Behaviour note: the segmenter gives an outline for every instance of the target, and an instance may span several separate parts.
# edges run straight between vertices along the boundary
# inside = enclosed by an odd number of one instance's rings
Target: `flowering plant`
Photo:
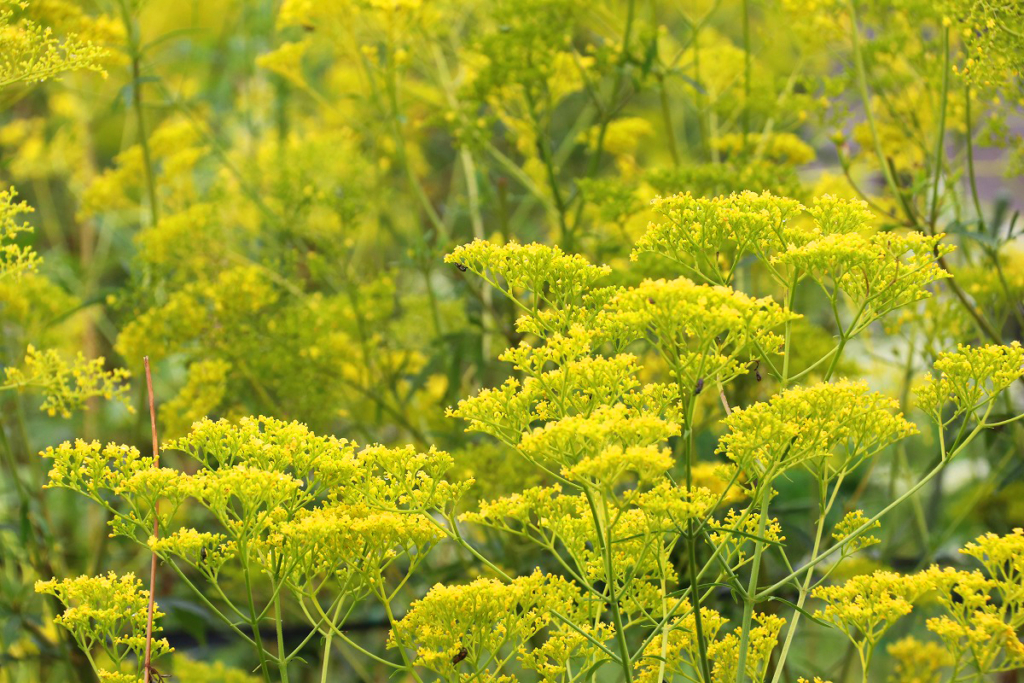
[[[986,681],[1023,666],[1021,452],[1024,290],[1018,210],[1011,199],[1024,152],[1015,124],[1024,93],[1024,14],[1013,0],[686,0],[683,4],[626,0],[372,0],[193,3],[189,10],[136,0],[0,2],[0,456],[0,681],[274,681],[332,680],[773,683],[792,680]],[[129,387],[145,356],[157,383]]]

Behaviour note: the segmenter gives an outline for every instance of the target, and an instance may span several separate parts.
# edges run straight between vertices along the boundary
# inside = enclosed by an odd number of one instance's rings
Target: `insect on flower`
[[[698,395],[702,392],[704,385],[704,379],[700,377],[697,381],[694,391],[694,395]]]
[[[452,657],[452,664],[457,665],[468,657],[468,651],[464,646]]]
[[[156,683],[161,683],[173,677],[169,674],[163,674],[150,664],[148,667],[151,679]]]
[[[456,263],[456,266],[460,272],[466,272],[468,269],[468,267],[462,263]]]

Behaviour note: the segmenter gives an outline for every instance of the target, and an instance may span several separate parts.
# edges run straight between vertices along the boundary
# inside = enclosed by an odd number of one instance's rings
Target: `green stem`
[[[379,597],[385,609],[387,617],[393,633],[397,633],[397,622],[391,608],[390,601],[387,599],[386,592],[382,589]],[[417,674],[410,661],[404,647],[401,643],[397,643],[397,648],[409,674],[419,683],[423,683],[422,678]]]
[[[325,637],[324,652],[322,662],[321,683],[327,683],[331,650],[334,633],[334,629],[329,629]],[[336,606],[330,621],[332,625],[336,623],[343,601],[339,600]]]
[[[697,535],[695,525],[695,520],[691,518],[688,522],[688,536],[686,540],[688,573],[691,581],[691,591],[694,614],[694,624],[698,647],[699,666],[705,683],[711,683],[711,674],[707,651],[707,640],[704,632],[702,616],[700,611],[699,574],[697,570],[696,553]],[[684,460],[686,485],[688,493],[692,491],[692,472],[695,448],[694,443],[694,430],[693,426],[696,401],[691,390],[686,409],[686,432],[683,445],[685,449]],[[682,390],[681,379],[682,375],[677,366],[676,375],[680,383],[678,389]]]
[[[864,647],[858,648],[858,652],[862,667],[862,683],[869,683],[868,674],[873,651],[873,646],[869,643],[865,643]]]
[[[784,644],[779,656],[771,683],[779,683],[789,651],[793,641],[804,604],[810,591],[810,587],[813,577],[813,568],[809,568],[806,574],[797,599],[797,608],[793,613],[792,620],[789,626]],[[811,558],[818,554],[823,534],[827,510],[824,498],[827,492],[819,491],[819,516],[817,524],[816,533],[811,552]]]
[[[939,131],[936,139],[935,156],[935,170],[933,182],[933,190],[932,203],[929,222],[933,229],[936,224],[938,216],[939,200],[939,187],[943,164],[947,106],[948,98],[950,68],[949,63],[950,56],[949,43],[949,27],[944,27],[942,37],[943,63],[943,80],[941,93]]]
[[[789,377],[791,353],[792,320],[786,320],[784,328],[784,355],[781,382],[782,388],[786,388],[789,382]],[[791,313],[795,300],[796,290],[798,279],[798,273],[794,272],[793,278],[788,287],[786,302],[786,311]],[[841,349],[837,351],[835,358],[838,358]]]
[[[750,127],[749,115],[752,81],[752,59],[750,33],[750,13],[749,0],[742,0],[742,23],[744,58],[744,97],[742,117],[742,124],[743,136],[742,149],[746,154]]]
[[[898,203],[912,224],[916,224],[916,220],[912,210],[906,203],[896,181],[882,147],[872,111],[865,64],[860,39],[856,0],[849,0],[852,42],[857,84],[875,151],[886,182]]]
[[[973,131],[971,109],[971,94],[970,85],[965,85],[965,119],[967,131],[966,132],[966,147],[968,167],[968,175],[972,198],[978,218],[979,226],[982,232],[986,232],[986,224],[982,209],[977,185],[974,161],[973,146]]]
[[[590,506],[595,526],[597,540],[600,545],[604,563],[609,604],[616,631],[616,638],[620,651],[620,661],[626,683],[632,683],[632,667],[630,663],[630,654],[618,600],[615,589],[615,583],[614,568],[611,553],[612,535],[610,527],[607,523],[606,515],[602,513],[603,508],[599,508],[594,500],[593,493],[588,489],[585,493]]]
[[[847,537],[819,555],[813,557],[799,569],[793,571],[775,583],[761,591],[754,596],[755,600],[762,600],[792,580],[828,558],[845,547],[849,543],[857,538],[888,513],[925,486],[947,466],[977,435],[986,426],[985,419],[993,407],[990,403],[985,415],[974,430],[951,452],[947,452],[942,440],[942,456],[938,464],[916,484],[851,533]],[[938,430],[941,438],[942,428],[940,424]]]
[[[749,637],[752,624],[754,597],[757,590],[761,560],[764,545],[763,540],[767,523],[767,507],[771,490],[770,482],[766,481],[762,483],[760,506],[760,514],[758,526],[758,538],[755,542],[755,546],[747,592],[747,597],[744,601],[741,636],[739,645],[737,669],[737,683],[743,683],[746,679],[746,662],[749,645]],[[809,575],[812,570],[808,570]]]
[[[667,136],[669,149],[674,165],[678,167],[680,163],[679,155],[673,122],[668,98],[665,85],[665,79],[662,75],[660,79],[660,86],[659,90],[660,97],[661,111]]]
[[[131,61],[132,77],[132,105],[136,123],[138,139],[143,158],[143,171],[150,208],[150,224],[155,225],[159,219],[159,210],[151,154],[143,116],[141,70],[141,53],[139,43],[139,36],[125,0],[120,0],[122,19],[128,39],[128,47]]]
[[[288,661],[285,656],[285,652],[280,591],[274,599],[274,612],[277,638],[278,652],[278,661],[281,678],[282,683],[288,683],[289,679],[288,672]]]
[[[251,579],[251,573],[245,556],[245,549],[244,544],[240,548],[240,557],[242,560],[244,581],[250,616],[250,623],[253,633],[253,642],[256,648],[260,663],[260,668],[266,683],[271,683],[271,679],[267,655],[262,640],[260,632],[258,615],[254,603]]]

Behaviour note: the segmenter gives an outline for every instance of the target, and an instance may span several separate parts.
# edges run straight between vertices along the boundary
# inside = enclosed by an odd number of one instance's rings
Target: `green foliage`
[[[0,2],[0,189],[0,444],[0,683],[67,681],[404,681],[779,683],[784,680],[982,682],[1024,666],[1024,512],[1019,503],[1024,367],[1024,262],[1019,225],[1024,16],[1016,2],[828,0],[642,2],[389,0],[161,3]],[[151,454],[146,389],[135,382],[146,356],[152,364],[159,452]],[[130,574],[155,558],[155,581]]]

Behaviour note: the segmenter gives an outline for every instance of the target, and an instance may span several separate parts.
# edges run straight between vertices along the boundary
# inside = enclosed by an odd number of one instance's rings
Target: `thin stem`
[[[632,683],[632,667],[630,663],[630,653],[618,601],[618,597],[615,593],[615,582],[611,552],[612,536],[603,508],[599,508],[594,500],[593,493],[588,489],[585,493],[590,506],[595,526],[597,540],[600,545],[604,563],[609,604],[616,631],[616,638],[620,651],[620,661],[626,683]]]
[[[698,591],[699,576],[696,565],[696,551],[697,537],[695,525],[695,521],[692,517],[688,522],[687,555],[688,572],[690,577],[693,598],[694,624],[698,647],[699,664],[705,683],[711,683],[711,673],[707,653],[707,643],[704,631],[700,609],[700,597]],[[693,489],[692,474],[694,454],[694,430],[693,426],[696,400],[694,394],[690,393],[687,403],[686,418],[686,433],[684,437],[685,456],[684,460],[686,484],[688,495]],[[681,379],[681,374],[677,368],[676,377]]]
[[[868,683],[868,673],[873,652],[873,647],[867,642],[864,647],[858,648],[858,652],[862,667],[862,683]]]
[[[285,649],[283,632],[281,602],[280,591],[274,599],[274,611],[278,649],[278,664],[282,683],[288,683],[289,679],[288,672],[288,661],[285,655]]]
[[[793,641],[803,606],[810,591],[810,585],[813,578],[813,568],[809,568],[806,574],[798,596],[797,602],[784,644],[779,656],[771,683],[779,683],[789,651]],[[819,515],[815,537],[812,548],[811,557],[816,556],[819,550],[825,524],[825,518],[827,511],[824,501],[825,491],[819,491]]]
[[[796,577],[825,560],[857,538],[875,523],[908,498],[915,494],[926,485],[946,467],[977,435],[984,428],[989,426],[984,422],[992,408],[991,402],[985,414],[973,431],[951,452],[947,452],[945,444],[942,438],[942,426],[938,428],[942,450],[942,456],[938,464],[916,484],[851,533],[845,538],[821,554],[812,558],[800,568],[790,573],[775,583],[761,591],[754,596],[754,600],[761,600],[770,595]]]
[[[324,652],[322,660],[321,683],[327,683],[328,677],[330,657],[334,633],[334,629],[328,629],[328,632],[325,636]],[[339,600],[332,615],[329,623],[332,625],[336,623],[343,601]]]
[[[944,147],[950,73],[949,27],[944,27],[942,35],[943,65],[943,81],[941,93],[939,129],[936,139],[935,156],[935,170],[933,182],[933,193],[929,224],[934,227],[938,219],[939,196],[939,187],[944,155]]]
[[[744,56],[744,98],[742,114],[742,125],[743,135],[742,150],[746,153],[750,128],[750,106],[752,82],[752,60],[750,30],[750,0],[742,0],[742,25]]]
[[[760,505],[760,514],[758,526],[758,538],[755,542],[755,546],[747,592],[747,597],[744,601],[741,636],[739,645],[737,671],[737,683],[743,683],[746,679],[746,662],[749,645],[749,637],[752,623],[754,599],[757,590],[761,560],[764,545],[763,540],[767,523],[767,507],[771,491],[771,486],[766,480],[762,485]]]
[[[792,325],[792,320],[787,319],[784,328],[784,354],[781,383],[783,389],[789,384],[789,376],[791,353]],[[798,279],[798,273],[794,272],[793,278],[789,284],[787,292],[786,307],[786,312],[791,312],[795,301],[796,290]],[[838,358],[839,352],[837,351],[835,358]]]
[[[912,224],[916,224],[915,216],[905,201],[885,155],[877,129],[871,107],[870,93],[868,87],[866,69],[860,40],[856,0],[849,0],[852,42],[857,84],[875,151],[885,179],[895,199],[905,213]]]
[[[149,584],[149,598],[147,614],[146,637],[143,676],[144,683],[149,683],[152,669],[152,640],[155,604],[157,554],[154,549],[151,556]],[[159,469],[159,448],[153,387],[149,356],[144,356],[143,361],[146,378],[152,437],[153,461],[152,468]],[[154,497],[153,506],[153,538],[159,538],[159,499]]]
[[[666,80],[661,76],[659,92],[660,97],[661,111],[668,141],[669,151],[675,166],[679,166],[680,160],[670,106],[666,89]]]
[[[138,141],[143,158],[143,172],[146,184],[147,194],[150,205],[150,225],[155,225],[159,219],[159,209],[157,201],[156,187],[151,155],[144,122],[141,87],[141,73],[139,37],[125,0],[120,0],[122,19],[128,39],[128,47],[131,59],[132,79],[132,105],[136,122]]]
[[[383,604],[392,632],[397,632],[397,622],[391,608],[390,602],[387,598],[386,593],[383,589],[378,596]],[[410,675],[419,683],[423,683],[422,679],[413,667],[409,659],[404,646],[398,643],[397,648],[405,666]]]
[[[253,640],[260,662],[260,668],[266,683],[271,683],[270,671],[266,652],[263,644],[259,626],[259,621],[254,602],[251,579],[251,573],[248,565],[247,550],[242,543],[238,553],[242,563],[243,575],[250,616],[250,625],[253,631]]]
[[[965,86],[965,100],[966,146],[968,169],[968,174],[972,198],[978,218],[979,226],[984,233],[986,230],[986,223],[982,209],[977,185],[974,161],[973,144],[973,133],[971,106],[971,90],[969,84]]]
[[[167,561],[167,563],[177,575],[193,592],[208,609],[222,621],[237,635],[250,645],[255,647],[255,641],[238,627],[236,623],[215,606],[209,599],[204,592],[199,589],[177,565],[172,559]]]

